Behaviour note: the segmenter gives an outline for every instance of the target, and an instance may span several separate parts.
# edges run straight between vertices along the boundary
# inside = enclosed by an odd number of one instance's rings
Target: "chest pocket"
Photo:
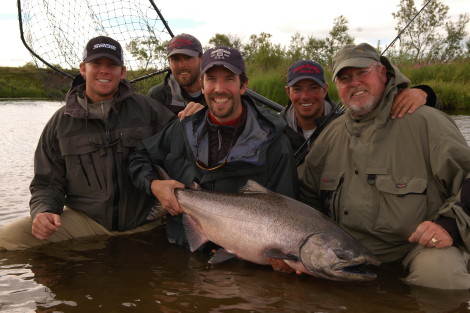
[[[59,144],[62,156],[65,160],[67,184],[67,190],[68,196],[72,196],[95,197],[104,196],[106,187],[105,172],[103,166],[104,160],[106,156],[106,149],[101,149],[91,144],[89,140],[98,144],[104,144],[102,136],[91,134],[86,136],[79,136],[63,138],[59,140]]]
[[[424,220],[427,214],[427,199],[426,195],[427,187],[427,179],[416,177],[392,177],[392,175],[376,175],[375,185],[379,193],[379,205],[375,229],[380,232],[398,235],[404,240],[415,230],[418,224]]]
[[[320,193],[321,199],[323,206],[326,210],[327,215],[336,221],[338,221],[339,204],[341,193],[342,184],[344,180],[344,172],[326,171],[321,174],[320,185]]]

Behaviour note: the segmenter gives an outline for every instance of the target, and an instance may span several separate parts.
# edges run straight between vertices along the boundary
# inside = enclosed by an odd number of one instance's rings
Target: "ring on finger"
[[[431,242],[435,245],[439,244],[440,240],[434,237],[431,239]]]

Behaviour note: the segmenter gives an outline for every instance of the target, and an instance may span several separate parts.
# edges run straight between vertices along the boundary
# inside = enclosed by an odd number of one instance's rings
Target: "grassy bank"
[[[433,88],[441,101],[441,109],[449,112],[456,111],[470,113],[470,59],[465,59],[446,64],[424,65],[399,65],[400,70],[411,80],[413,85],[427,84]],[[49,69],[40,69],[30,66],[24,67],[0,67],[0,98],[34,98],[63,100],[66,92],[70,86],[71,80]],[[283,105],[287,104],[288,99],[284,90],[289,63],[285,62],[267,70],[259,70],[260,66],[253,64],[247,64],[249,81],[249,87],[257,92],[274,101]],[[133,89],[145,95],[150,87],[162,81],[164,75],[159,75],[133,84]],[[338,100],[336,89],[331,79],[331,71],[326,72],[330,98]],[[132,77],[141,76],[131,73]]]

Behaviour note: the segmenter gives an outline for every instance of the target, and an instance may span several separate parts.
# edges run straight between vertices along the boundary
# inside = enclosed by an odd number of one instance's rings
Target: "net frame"
[[[99,2],[91,0],[17,0],[19,25],[21,39],[26,48],[32,55],[34,61],[38,67],[46,66],[66,77],[72,79],[78,74],[78,66],[82,60],[83,50],[89,39],[100,35],[109,36],[121,43],[124,53],[124,61],[128,71],[127,77],[131,83],[139,81],[168,71],[165,51],[154,48],[164,46],[174,35],[153,0],[100,0]],[[133,41],[143,54],[139,55],[131,53],[130,45]]]

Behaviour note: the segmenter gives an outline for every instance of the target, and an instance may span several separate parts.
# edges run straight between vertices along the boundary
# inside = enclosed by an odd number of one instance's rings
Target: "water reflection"
[[[400,281],[404,274],[399,266],[384,266],[379,269],[377,280],[370,282],[336,282],[319,279],[305,275],[299,276],[274,272],[270,268],[238,260],[215,265],[207,264],[208,256],[200,253],[192,253],[167,243],[163,227],[152,232],[117,238],[99,238],[75,240],[36,248],[20,253],[0,252],[1,292],[2,312],[122,312],[133,308],[138,312],[428,312],[468,312],[467,302],[470,298],[468,292],[453,292],[411,287]]]

